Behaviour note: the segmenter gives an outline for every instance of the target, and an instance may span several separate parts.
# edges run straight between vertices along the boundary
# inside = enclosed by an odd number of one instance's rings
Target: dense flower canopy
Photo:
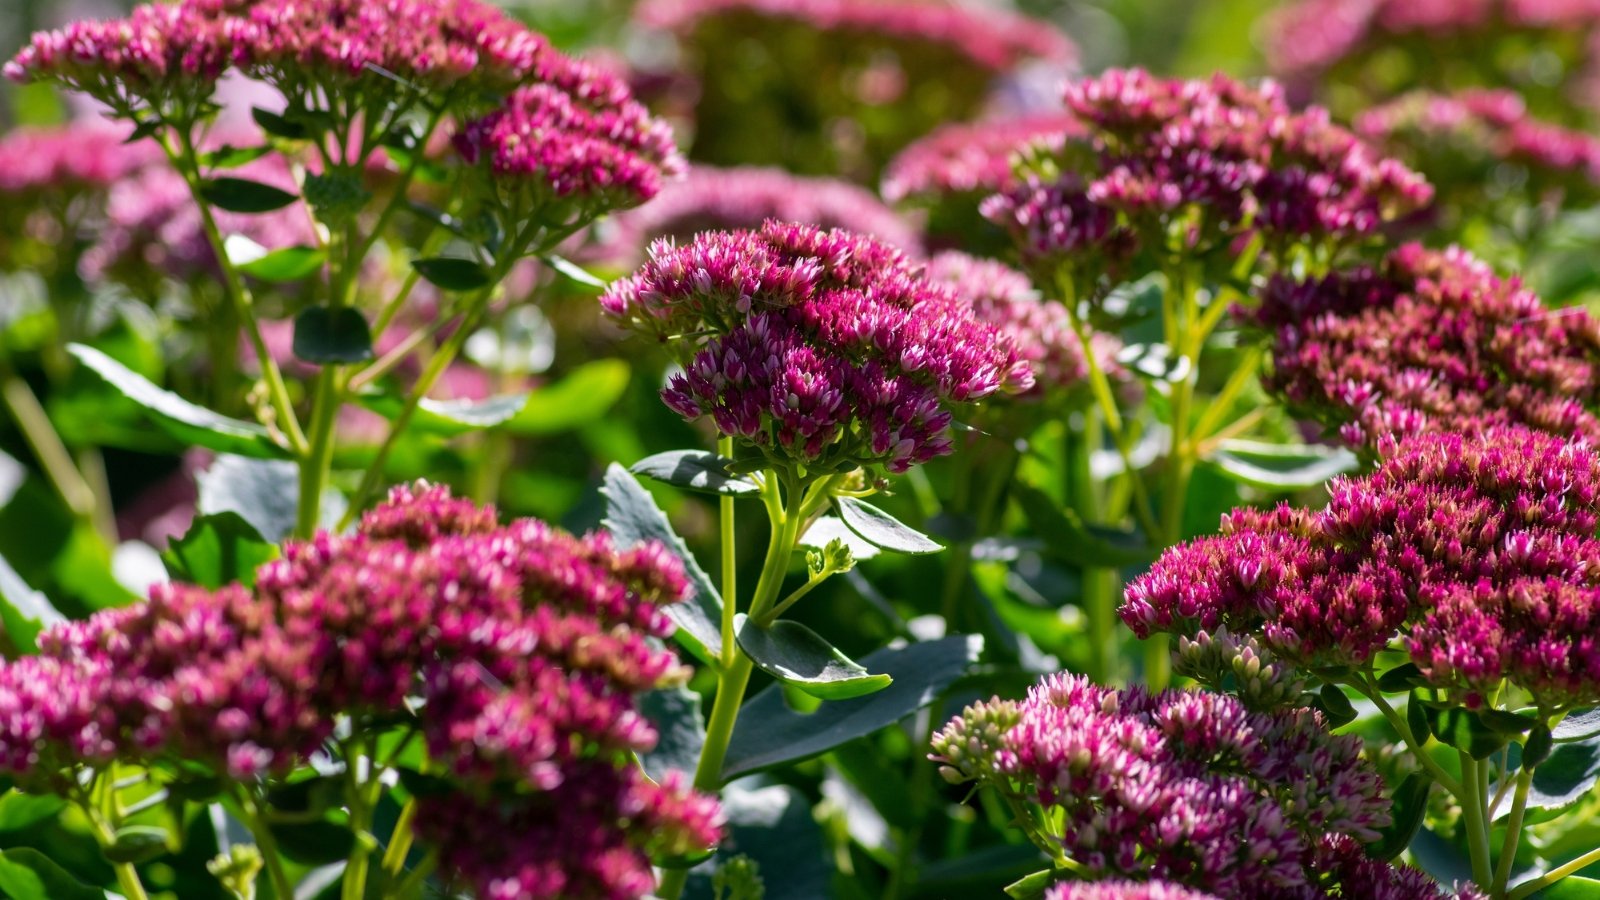
[[[1020,702],[995,699],[970,706],[933,738],[933,755],[950,781],[973,780],[1042,804],[1051,834],[1085,877],[1113,879],[1108,883],[1057,889],[1065,898],[1149,898],[1370,896],[1360,886],[1388,881],[1410,889],[1381,895],[1428,900],[1447,897],[1422,874],[1375,863],[1352,865],[1349,848],[1361,859],[1360,843],[1376,839],[1390,817],[1380,777],[1363,758],[1360,738],[1331,736],[1319,713],[1303,709],[1253,713],[1231,696],[1175,689],[1152,695],[1138,688],[1119,691],[1098,686],[1077,675],[1055,675],[1041,682]],[[1118,878],[1150,879],[1164,884],[1137,887]]]
[[[701,231],[757,228],[770,219],[811,224],[824,229],[840,228],[862,234],[914,253],[921,242],[911,226],[866,189],[837,179],[797,176],[776,168],[691,166],[686,177],[667,186],[652,202],[606,221],[598,230],[604,230],[600,245],[589,252],[593,257],[634,266],[653,241],[666,236],[685,242]]]
[[[770,454],[827,471],[880,462],[896,472],[949,451],[950,405],[979,401],[999,391],[1022,392],[1034,384],[1028,365],[994,326],[983,323],[949,289],[924,279],[897,249],[862,235],[773,221],[754,231],[708,232],[681,246],[658,240],[640,271],[613,284],[601,300],[605,312],[636,331],[674,342],[685,366],[662,393],[667,405],[691,420],[709,415],[724,434],[739,437]]]
[[[576,538],[531,519],[500,525],[493,509],[453,498],[444,488],[399,488],[347,538],[321,533],[311,542],[286,544],[282,558],[260,568],[253,589],[236,583],[216,590],[177,584],[156,587],[148,602],[55,626],[40,636],[40,654],[0,666],[0,766],[21,781],[50,783],[72,765],[178,757],[211,765],[240,782],[287,771],[319,750],[345,715],[357,730],[414,711],[433,766],[461,786],[443,805],[493,801],[500,828],[439,828],[432,832],[447,863],[488,897],[602,897],[643,895],[652,883],[647,852],[683,853],[715,842],[719,822],[715,804],[672,783],[652,784],[632,763],[632,753],[653,747],[656,732],[634,709],[633,696],[679,674],[676,659],[654,642],[672,629],[660,605],[679,601],[689,590],[679,561],[657,544],[619,551],[603,532]],[[547,840],[558,807],[565,838]],[[512,894],[496,893],[496,885],[522,885]],[[455,821],[445,809],[435,825]]]
[[[1140,636],[1162,631],[1191,636],[1224,628],[1234,634],[1261,634],[1271,652],[1297,664],[1360,664],[1401,640],[1427,679],[1440,687],[1459,688],[1469,704],[1506,679],[1551,707],[1600,699],[1600,595],[1600,543],[1594,536],[1600,510],[1600,456],[1585,444],[1518,427],[1502,427],[1478,436],[1424,434],[1386,447],[1373,474],[1331,482],[1329,503],[1321,510],[1238,510],[1223,519],[1222,534],[1175,547],[1128,587],[1121,618]]]
[[[993,9],[975,12],[956,5],[920,0],[888,0],[884,2],[861,3],[850,0],[644,0],[636,14],[640,21],[651,27],[683,32],[691,30],[705,19],[741,13],[800,21],[821,31],[866,32],[907,40],[947,46],[976,64],[992,71],[1006,71],[1028,58],[1071,59],[1076,55],[1074,45],[1063,35],[1038,21]]]
[[[1075,119],[1068,114],[1053,113],[1009,119],[946,124],[905,148],[886,168],[880,191],[889,202],[932,203],[951,195],[993,193],[1014,183],[1014,158],[1020,151],[1035,146],[1058,152],[1069,136],[1079,134]]]
[[[1593,411],[1600,403],[1600,327],[1581,309],[1551,310],[1517,279],[1500,279],[1488,265],[1459,249],[1436,252],[1414,244],[1394,250],[1379,268],[1363,267],[1303,281],[1277,276],[1267,287],[1254,321],[1273,332],[1273,370],[1266,384],[1297,410],[1336,428],[1348,444],[1370,448],[1386,437],[1429,431],[1476,432],[1500,424],[1523,424],[1557,434],[1600,439],[1600,423]]]
[[[1220,75],[1201,81],[1159,79],[1141,70],[1113,70],[1067,86],[1066,108],[1085,128],[1085,136],[1067,140],[1056,167],[1047,166],[985,203],[984,214],[1012,232],[1027,262],[1067,263],[1095,275],[1117,271],[1118,264],[1137,251],[1152,252],[1176,243],[1196,257],[1239,251],[1257,236],[1272,260],[1295,244],[1336,245],[1374,234],[1384,222],[1423,206],[1432,194],[1424,178],[1394,160],[1381,157],[1350,132],[1332,123],[1323,109],[1292,112],[1276,85],[1249,86]]]

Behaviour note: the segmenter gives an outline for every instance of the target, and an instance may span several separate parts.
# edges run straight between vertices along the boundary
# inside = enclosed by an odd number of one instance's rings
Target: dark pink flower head
[[[921,242],[913,227],[869,192],[859,186],[831,178],[796,176],[780,169],[758,167],[720,168],[696,165],[690,168],[685,179],[668,184],[652,202],[602,223],[596,229],[602,242],[591,254],[607,261],[635,266],[653,240],[666,237],[685,242],[701,231],[759,228],[768,219],[805,223],[826,229],[846,229],[915,252]]]
[[[1194,890],[1172,882],[1160,881],[1139,882],[1120,880],[1109,880],[1094,882],[1069,882],[1056,885],[1046,893],[1046,900],[1221,900],[1213,894]]]
[[[665,180],[680,176],[685,165],[674,144],[668,124],[652,117],[608,71],[567,59],[549,81],[519,87],[494,111],[461,127],[453,140],[458,153],[470,165],[478,166],[487,174],[489,188],[498,205],[518,220],[539,218],[566,229],[589,222],[606,211],[634,207],[656,196]]]
[[[481,885],[531,869],[565,880],[551,892],[515,896],[642,896],[637,873],[649,873],[649,851],[666,845],[682,852],[713,842],[720,823],[714,802],[669,783],[654,785],[638,773],[633,754],[653,747],[656,732],[634,707],[634,696],[681,674],[676,658],[658,642],[673,629],[661,606],[682,600],[689,588],[679,561],[657,544],[619,551],[604,532],[578,538],[531,519],[499,525],[493,510],[454,499],[444,489],[419,486],[398,489],[349,536],[328,535],[285,545],[282,558],[259,568],[254,588],[165,585],[154,590],[148,602],[53,627],[40,636],[40,655],[0,667],[0,765],[24,781],[49,781],[75,765],[181,757],[242,780],[285,772],[324,745],[338,720],[384,729],[399,715],[415,718],[435,769],[453,779],[458,793],[437,800],[443,817],[490,797],[505,820],[495,834],[474,831],[473,848],[450,843],[459,832],[439,833],[457,873]],[[557,817],[567,838],[542,841]]]
[[[1600,660],[1595,653],[1593,598],[1600,558],[1595,529],[1600,519],[1600,458],[1589,446],[1519,427],[1505,427],[1481,435],[1425,434],[1386,446],[1373,474],[1331,482],[1329,503],[1321,510],[1237,511],[1223,520],[1223,534],[1169,549],[1146,574],[1129,584],[1120,616],[1138,635],[1168,632],[1191,636],[1224,628],[1235,634],[1260,634],[1269,650],[1296,664],[1359,664],[1408,635],[1412,657],[1439,686],[1479,690],[1504,678],[1537,695],[1600,697]]]
[[[175,3],[149,3],[138,6],[124,19],[78,21],[56,30],[38,33],[5,67],[5,75],[16,82],[50,81],[84,93],[110,106],[118,115],[147,110],[184,117],[197,114],[224,72],[230,67],[242,41],[249,40],[248,28],[237,16],[233,0],[181,0]]]
[[[1053,836],[1089,876],[1162,880],[1227,897],[1292,895],[1318,883],[1315,867],[1318,843],[1329,833],[1371,842],[1390,820],[1381,779],[1364,759],[1359,737],[1331,735],[1319,714],[1308,709],[1255,713],[1223,694],[1174,690],[1152,695],[1138,689],[1120,691],[1098,687],[1083,677],[1062,674],[1046,678],[1021,702],[995,701],[970,708],[933,739],[934,757],[955,772],[1043,805]],[[999,751],[971,752],[997,742]],[[1002,737],[974,739],[992,729]]]
[[[1352,134],[1332,123],[1323,109],[1292,112],[1274,84],[1251,87],[1218,74],[1207,80],[1161,80],[1141,70],[1113,70],[1068,85],[1065,104],[1087,133],[1068,141],[1058,160],[986,202],[985,215],[1010,231],[1029,262],[1066,263],[1094,277],[1111,272],[1135,250],[1159,254],[1179,242],[1187,255],[1230,254],[1259,235],[1271,260],[1288,248],[1308,242],[1336,246],[1371,235],[1387,220],[1421,207],[1431,194],[1423,178],[1393,160],[1381,158]]]
[[[666,403],[689,420],[709,415],[723,433],[741,438],[777,458],[828,468],[882,463],[897,472],[949,451],[950,405],[976,402],[999,392],[1022,392],[1032,387],[1032,373],[996,327],[983,323],[948,289],[924,279],[897,249],[856,233],[772,221],[753,231],[705,232],[681,247],[665,239],[652,246],[649,260],[636,274],[614,283],[600,301],[608,314],[631,329],[673,342],[685,366],[662,393]]]
[[[867,3],[850,0],[646,0],[636,11],[637,20],[650,27],[684,33],[691,32],[705,20],[744,14],[755,17],[794,20],[824,32],[869,33],[904,41],[945,47],[984,69],[1000,74],[1033,57],[1059,61],[1075,59],[1076,49],[1069,39],[1044,22],[994,9],[975,11],[955,5],[923,0],[891,0]]]
[[[1501,424],[1521,424],[1558,434],[1600,439],[1600,422],[1592,411],[1600,404],[1600,328],[1580,309],[1551,310],[1515,278],[1502,279],[1487,265],[1462,250],[1430,251],[1413,244],[1394,251],[1378,269],[1364,267],[1304,281],[1278,276],[1268,285],[1254,319],[1273,332],[1273,371],[1266,383],[1296,408],[1325,422],[1353,446],[1372,448],[1382,439],[1427,431],[1477,432]]]
[[[890,162],[882,180],[881,193],[890,202],[932,203],[953,195],[993,193],[1015,184],[1014,159],[1019,152],[1036,146],[1047,151],[1059,151],[1069,136],[1076,136],[1083,131],[1075,118],[1068,114],[1056,113],[1021,118],[946,124],[908,146]]]
[[[1062,394],[1084,386],[1089,372],[1084,346],[1063,304],[1042,299],[1024,274],[998,262],[947,250],[929,259],[925,276],[932,282],[950,285],[957,297],[970,304],[977,319],[994,326],[1016,349],[1019,363],[1025,363],[1033,371],[1034,387],[1021,397],[1035,400]],[[1083,325],[1095,362],[1115,380],[1127,376],[1115,359],[1122,345],[1114,335],[1093,331]]]
[[[1522,96],[1507,90],[1468,90],[1453,94],[1417,91],[1365,112],[1355,122],[1358,133],[1428,173],[1442,194],[1441,200],[1458,207],[1444,211],[1459,218],[1484,194],[1493,199],[1515,189],[1515,197],[1522,203],[1552,202],[1583,206],[1600,194],[1600,140],[1583,131],[1560,126],[1532,116]]]

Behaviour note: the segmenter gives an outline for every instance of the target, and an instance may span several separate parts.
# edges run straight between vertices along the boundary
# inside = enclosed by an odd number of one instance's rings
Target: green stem
[[[312,405],[312,418],[309,446],[301,460],[295,534],[301,538],[310,538],[319,524],[322,497],[331,475],[338,412],[342,402],[341,374],[337,365],[324,364],[317,378]]]
[[[1089,655],[1088,675],[1097,684],[1111,684],[1117,660],[1116,617],[1118,573],[1114,568],[1084,567],[1081,571],[1083,609],[1088,627]],[[1084,410],[1084,428],[1078,433],[1068,433],[1066,444],[1069,502],[1086,523],[1102,522],[1102,505],[1098,498],[1091,470],[1092,451],[1101,441],[1101,423],[1094,410]]]
[[[722,766],[754,665],[733,640],[724,647],[724,666],[720,674],[704,743],[694,776],[693,786],[701,792],[715,792],[721,788]],[[790,478],[783,483],[788,494],[786,507],[780,510],[769,494],[771,538],[751,603],[749,617],[759,621],[775,600],[783,582],[803,520],[804,491],[796,478]],[[676,900],[681,894],[687,878],[687,869],[668,869],[663,875],[657,894],[663,900]],[[766,491],[777,492],[779,483],[777,472],[766,473]],[[732,607],[736,598],[727,597],[725,609]]]
[[[721,635],[723,651],[721,659],[725,665],[736,643],[735,622],[737,607],[737,595],[736,584],[737,568],[735,520],[735,498],[728,495],[719,496],[720,541],[720,588],[724,600],[721,623]],[[725,459],[732,459],[735,451],[734,440],[731,436],[720,436],[716,452]]]
[[[0,398],[34,454],[46,479],[70,511],[78,518],[93,523],[96,518],[96,498],[93,490],[75,464],[71,455],[36,396],[24,381],[5,367],[0,369]]]
[[[1589,866],[1600,862],[1600,847],[1597,847],[1566,863],[1540,876],[1518,886],[1506,895],[1509,900],[1521,900]]]
[[[414,840],[413,824],[417,810],[416,797],[411,797],[402,807],[380,865],[391,879],[398,879],[404,871],[404,865]]]
[[[1405,717],[1400,715],[1388,702],[1369,674],[1345,682],[1374,703],[1426,771],[1443,787],[1460,800],[1464,794],[1463,784],[1443,769],[1426,751],[1426,734],[1420,740],[1412,731]]]
[[[1514,859],[1520,839],[1533,772],[1533,768],[1524,766],[1518,774],[1512,806],[1506,822],[1506,833],[1504,837],[1491,893],[1495,896],[1503,896],[1508,885]]]
[[[1458,751],[1463,775],[1462,780],[1463,794],[1459,796],[1462,809],[1474,882],[1486,889],[1492,882],[1488,827],[1485,814],[1485,795],[1477,763],[1465,751]]]
[[[256,801],[242,786],[236,794],[241,821],[252,835],[260,852],[271,883],[277,896],[282,900],[291,900],[295,896],[293,886],[286,873],[276,839],[267,824]]]
[[[406,900],[413,896],[421,896],[421,889],[426,879],[438,866],[438,853],[437,849],[431,849],[426,855],[397,885],[391,895],[396,900]]]

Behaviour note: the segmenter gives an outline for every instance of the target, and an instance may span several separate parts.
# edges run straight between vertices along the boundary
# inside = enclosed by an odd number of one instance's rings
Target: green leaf
[[[1553,741],[1560,742],[1579,740],[1600,735],[1600,707],[1567,714],[1552,730]]]
[[[294,282],[307,278],[320,270],[326,257],[325,252],[318,248],[307,246],[291,246],[265,252],[251,261],[236,264],[239,270],[244,274],[263,281],[278,283]]]
[[[104,856],[113,863],[142,863],[164,855],[170,851],[169,834],[166,829],[147,825],[126,825],[116,830],[114,843],[104,849]]]
[[[832,515],[825,515],[817,518],[806,530],[799,540],[799,546],[821,551],[826,549],[831,542],[837,540],[850,550],[852,556],[858,561],[874,558],[880,554],[880,548],[863,539],[847,527],[839,517]]]
[[[1412,735],[1419,741],[1426,741],[1430,731],[1428,720],[1426,702],[1417,690],[1413,689],[1408,696],[1408,703],[1406,712],[1407,720],[1407,725]]]
[[[1484,760],[1508,742],[1507,735],[1496,731],[1487,724],[1481,716],[1471,711],[1455,706],[1436,706],[1430,703],[1423,703],[1430,731],[1440,740],[1447,745],[1467,752],[1473,759]]]
[[[735,624],[738,644],[756,665],[776,679],[820,699],[842,700],[865,696],[887,688],[893,680],[889,675],[871,673],[803,624],[789,620],[779,620],[764,628],[752,623],[742,613],[737,615]]]
[[[1524,733],[1539,723],[1535,717],[1491,708],[1485,708],[1477,713],[1485,726],[1499,733],[1512,736]]]
[[[246,214],[257,214],[275,211],[291,204],[297,199],[296,195],[276,187],[252,180],[232,177],[218,177],[202,182],[200,192],[203,199],[213,206],[231,212]]]
[[[1335,476],[1353,471],[1359,467],[1359,459],[1347,449],[1312,445],[1286,445],[1244,440],[1222,441],[1218,449],[1206,459],[1233,480],[1256,487],[1278,491],[1296,491],[1320,486]]]
[[[355,843],[355,836],[349,827],[329,818],[294,823],[270,822],[268,827],[284,857],[306,866],[319,866],[333,864],[347,859]]]
[[[0,625],[15,647],[21,652],[30,653],[36,649],[38,635],[43,629],[64,619],[43,593],[31,588],[4,558],[0,556]]]
[[[364,361],[373,358],[372,339],[368,323],[360,311],[350,307],[333,308],[314,306],[305,309],[295,317],[292,349],[297,359],[316,364],[346,364]]]
[[[799,790],[786,784],[753,788],[733,784],[724,791],[722,804],[728,823],[724,842],[716,857],[719,865],[735,854],[746,855],[757,864],[765,888],[764,900],[812,900],[833,896],[830,883],[833,873],[825,838],[813,814],[811,800]],[[711,881],[712,864],[695,869],[689,876],[686,900],[709,900],[714,897]]]
[[[551,254],[540,258],[550,267],[567,278],[581,285],[603,291],[608,287],[607,282],[574,263],[560,256]]]
[[[1380,839],[1365,848],[1369,857],[1385,861],[1393,860],[1409,846],[1421,825],[1427,811],[1427,799],[1433,784],[1433,778],[1425,772],[1416,772],[1406,777],[1392,795],[1391,824],[1382,830]]]
[[[491,429],[509,422],[517,416],[530,399],[530,394],[524,392],[491,396],[482,400],[437,400],[426,398],[421,400],[407,427],[408,431],[450,437]],[[356,397],[360,404],[392,421],[398,417],[404,406],[404,400],[391,393],[367,393]]]
[[[1118,568],[1146,565],[1154,561],[1158,553],[1133,533],[1085,524],[1075,510],[1061,506],[1039,487],[1019,480],[1011,485],[1011,494],[1021,507],[1033,529],[1044,542],[1044,552],[1059,561],[1073,566],[1095,568]]]
[[[276,460],[258,460],[221,453],[208,468],[196,476],[198,492],[196,513],[205,516],[234,513],[243,519],[268,543],[278,543],[290,536],[296,524],[298,499],[299,469],[294,463]],[[334,528],[346,510],[347,502],[337,488],[330,486],[324,490],[320,506],[320,527]]]
[[[1521,766],[1537,767],[1548,760],[1554,748],[1552,733],[1548,727],[1541,723],[1535,726],[1529,734],[1524,744],[1520,762]]]
[[[934,553],[943,549],[941,545],[880,509],[854,497],[834,497],[842,521],[855,533],[868,542],[883,549],[901,553],[918,555]]]
[[[153,422],[174,437],[189,444],[223,452],[258,458],[289,458],[289,452],[273,440],[267,429],[258,424],[230,418],[192,403],[158,387],[97,349],[80,344],[72,344],[67,348],[74,357],[141,408]]]
[[[91,887],[80,882],[70,873],[38,850],[28,847],[7,850],[0,854],[0,893],[11,900],[106,900],[107,895],[104,890]]]
[[[162,558],[173,579],[214,589],[236,581],[248,586],[254,584],[256,567],[277,557],[277,547],[265,541],[252,526],[235,512],[196,517],[188,533],[173,542]]]
[[[1005,894],[1015,900],[1042,900],[1050,888],[1058,883],[1070,879],[1067,873],[1052,869],[1038,871],[1008,885],[1004,889]]]
[[[252,107],[252,118],[267,134],[290,140],[302,140],[310,137],[310,131],[305,122],[301,121],[299,117],[291,118],[285,115],[272,112],[259,107]]]
[[[1600,880],[1576,876],[1569,876],[1533,895],[1532,900],[1600,900]]]
[[[550,435],[578,428],[603,419],[625,393],[631,374],[630,366],[623,360],[603,359],[586,363],[574,369],[564,377],[535,391],[521,411],[506,427],[510,433],[522,436]]]
[[[759,693],[742,708],[724,763],[723,781],[815,756],[849,741],[885,728],[933,702],[977,660],[984,643],[979,635],[957,635],[935,641],[877,650],[860,660],[864,668],[889,675],[894,681],[888,688],[866,697],[826,703],[813,713],[804,714],[788,709],[781,685],[773,685]]]
[[[475,260],[458,257],[433,257],[413,260],[411,264],[422,277],[439,288],[450,291],[470,291],[485,288],[491,284],[491,275],[485,267]]]
[[[260,158],[271,152],[272,148],[265,144],[252,147],[235,147],[230,144],[225,144],[219,148],[202,154],[202,162],[207,168],[214,169],[236,168]]]
[[[650,777],[658,781],[670,770],[693,776],[705,741],[705,724],[700,695],[682,686],[649,691],[639,700],[639,712],[656,727],[658,737],[655,747],[640,756],[640,763]]]
[[[1377,683],[1380,690],[1387,693],[1401,693],[1408,692],[1413,688],[1427,685],[1416,664],[1410,661],[1389,670],[1380,676]]]
[[[1338,728],[1354,720],[1357,714],[1349,699],[1338,685],[1329,683],[1324,685],[1318,695],[1316,704],[1327,716],[1332,727]]]
[[[712,494],[735,495],[757,494],[761,488],[749,477],[729,475],[727,468],[728,460],[708,451],[694,450],[678,450],[655,454],[634,464],[630,469],[633,473],[685,489]]]
[[[612,463],[608,468],[601,491],[606,501],[605,517],[602,523],[612,534],[618,548],[627,549],[645,541],[657,541],[680,558],[694,589],[694,596],[683,602],[667,606],[664,611],[679,626],[673,637],[704,662],[718,665],[723,654],[721,633],[722,599],[693,555],[671,526],[665,514],[634,476],[620,464]]]
[[[11,788],[0,797],[0,832],[14,832],[21,831],[55,818],[68,806],[65,800],[53,794],[27,794]]]
[[[1534,771],[1528,798],[1528,810],[1555,810],[1564,809],[1580,801],[1593,790],[1600,777],[1600,736],[1580,741],[1572,741],[1555,744],[1550,754]]]

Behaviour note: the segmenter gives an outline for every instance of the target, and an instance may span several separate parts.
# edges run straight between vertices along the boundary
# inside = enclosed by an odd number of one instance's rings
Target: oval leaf
[[[1600,708],[1572,712],[1552,729],[1553,741],[1562,742],[1586,739],[1600,734]]]
[[[748,774],[819,755],[845,743],[887,727],[935,701],[979,659],[984,640],[978,635],[957,635],[939,640],[877,650],[862,659],[862,667],[889,675],[894,681],[888,688],[862,698],[825,703],[812,713],[799,713],[789,708],[780,685],[773,685],[759,693],[742,708],[724,763],[723,776],[724,783]]]
[[[1600,900],[1600,880],[1577,876],[1569,876],[1540,891],[1535,896],[1535,900]]]
[[[507,430],[513,434],[527,436],[550,435],[578,428],[602,419],[621,398],[626,391],[632,371],[624,360],[604,359],[585,363],[558,380],[535,391],[515,418],[507,424]]]
[[[1335,476],[1353,471],[1359,467],[1359,459],[1347,449],[1312,445],[1284,445],[1253,441],[1232,440],[1222,442],[1217,450],[1207,460],[1235,481],[1261,488],[1279,491],[1298,491],[1320,486]]]
[[[139,863],[149,861],[165,854],[169,851],[169,835],[166,829],[148,825],[126,825],[116,831],[114,842],[104,849],[104,856],[113,863]]]
[[[745,495],[759,493],[759,487],[751,478],[729,475],[727,465],[731,461],[708,451],[692,450],[679,450],[655,454],[634,464],[630,469],[633,473],[689,490],[707,493],[729,495]]]
[[[297,199],[295,194],[267,184],[246,179],[231,177],[221,177],[207,180],[202,183],[200,191],[202,198],[213,206],[231,212],[247,214],[256,214],[274,211],[289,205]]]
[[[419,402],[418,407],[407,426],[408,431],[447,437],[452,437],[493,428],[509,422],[521,411],[531,395],[524,392],[491,396],[482,400],[436,400],[425,398]],[[362,406],[393,421],[399,415],[404,405],[403,399],[391,393],[366,393],[355,398]]]
[[[1421,825],[1427,811],[1427,799],[1433,783],[1432,777],[1423,771],[1408,775],[1393,794],[1390,825],[1382,830],[1379,840],[1366,846],[1367,854],[1372,858],[1387,861],[1393,860],[1410,845]]]
[[[553,255],[542,256],[542,261],[567,278],[581,285],[603,291],[608,287],[607,282],[574,263],[560,256]]]
[[[1581,741],[1572,741],[1555,744],[1547,757],[1534,771],[1528,798],[1528,809],[1533,810],[1563,809],[1584,799],[1600,780],[1600,736]]]
[[[325,258],[325,253],[322,249],[306,246],[292,246],[266,252],[255,259],[237,266],[243,274],[268,282],[281,283],[301,280],[319,271]]]
[[[649,493],[627,469],[614,462],[608,468],[601,491],[606,501],[606,511],[602,525],[611,532],[619,549],[627,549],[646,541],[659,542],[681,559],[694,590],[693,596],[683,602],[666,606],[664,610],[679,628],[672,636],[694,655],[716,666],[722,657],[721,618],[723,611],[723,601],[706,574]]]
[[[221,453],[210,466],[195,476],[198,492],[196,511],[201,517],[235,512],[268,543],[277,543],[289,537],[296,523],[299,479],[299,466],[287,461],[252,459]],[[337,488],[330,485],[324,489],[320,505],[321,527],[334,530],[347,509],[347,501]]]
[[[1420,670],[1415,663],[1407,662],[1385,672],[1378,680],[1378,686],[1381,691],[1389,693],[1402,693],[1410,691],[1412,688],[1426,686],[1426,682],[1421,675]]]
[[[106,900],[107,895],[104,890],[86,886],[58,864],[36,849],[24,847],[7,850],[0,854],[0,893],[12,900]]]
[[[481,289],[490,285],[491,275],[478,261],[457,257],[430,257],[412,261],[413,268],[425,279],[436,286],[449,291],[468,291]]]
[[[755,665],[773,677],[806,693],[824,700],[842,700],[864,696],[888,687],[894,679],[888,675],[871,673],[806,626],[791,620],[779,620],[766,627],[750,623],[742,613],[736,617],[737,641]]]
[[[256,568],[278,556],[276,545],[269,543],[247,522],[233,511],[218,514],[198,516],[184,536],[173,541],[162,557],[168,571],[175,580],[215,589],[236,581],[248,586],[254,583]]]
[[[1043,548],[1045,553],[1068,565],[1089,568],[1118,568],[1147,565],[1157,557],[1157,551],[1146,544],[1136,533],[1085,524],[1076,511],[1061,506],[1037,486],[1024,482],[1016,482],[1011,487],[1011,493],[1021,507],[1035,533],[1044,539]]]
[[[53,606],[43,593],[32,589],[4,558],[0,558],[0,625],[18,652],[31,653],[36,647],[37,636],[44,628],[64,620],[64,616]]]
[[[849,549],[854,559],[858,561],[874,558],[882,552],[877,546],[866,541],[848,528],[836,515],[825,515],[817,518],[807,529],[799,541],[799,546],[824,551],[832,541],[837,540]]]
[[[192,403],[158,387],[99,350],[79,343],[67,347],[71,354],[137,405],[162,429],[181,441],[214,450],[257,458],[289,458],[289,452],[274,441],[269,431],[259,424],[230,418]]]
[[[1050,888],[1059,882],[1070,879],[1067,873],[1052,869],[1046,869],[1031,874],[1008,885],[1004,889],[1005,894],[1014,900],[1043,900]]]
[[[348,307],[332,308],[316,306],[305,309],[295,318],[292,348],[295,356],[304,361],[320,365],[354,363],[371,359],[373,355],[372,339],[369,326],[365,318],[358,310]]]
[[[1466,752],[1474,759],[1481,760],[1486,759],[1508,742],[1508,736],[1491,728],[1479,714],[1454,706],[1437,707],[1425,702],[1423,706],[1430,730],[1439,740],[1447,745]]]
[[[851,530],[865,540],[883,549],[908,554],[931,554],[943,549],[941,545],[880,509],[853,497],[835,497],[835,503],[843,521]]]

